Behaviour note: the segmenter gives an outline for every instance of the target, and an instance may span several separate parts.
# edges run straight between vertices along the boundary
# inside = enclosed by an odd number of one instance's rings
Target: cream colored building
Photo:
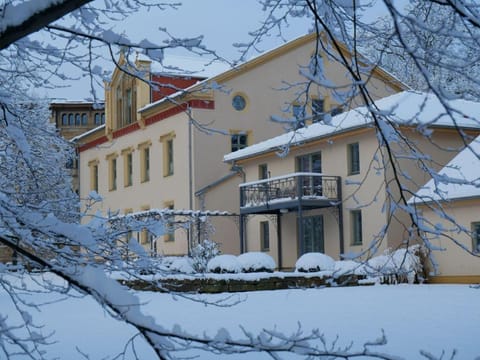
[[[480,165],[480,161],[478,157],[480,153],[480,138],[477,137],[470,145],[451,160],[439,173],[439,180],[436,184],[432,179],[422,187],[408,203],[415,204],[421,217],[425,234],[434,248],[439,249],[433,252],[438,268],[431,266],[429,270],[434,273],[433,282],[455,282],[480,283]],[[458,180],[447,183],[439,182],[443,176]]]
[[[339,254],[358,254],[369,257],[375,250],[377,255],[388,248],[394,249],[405,244],[409,237],[410,214],[399,207],[403,195],[407,201],[429,178],[422,165],[438,171],[464,147],[463,140],[456,129],[454,122],[442,113],[442,106],[434,97],[422,93],[402,92],[375,102],[380,111],[391,112],[392,121],[383,123],[383,128],[389,128],[390,144],[394,144],[394,136],[404,136],[408,141],[410,148],[393,145],[393,157],[403,191],[401,195],[395,186],[391,159],[385,148],[380,146],[372,119],[366,108],[359,108],[333,117],[331,124],[313,124],[294,133],[288,133],[226,155],[224,160],[229,164],[241,167],[246,175],[245,182],[239,187],[242,237],[242,251],[265,251],[275,258],[281,268],[292,268],[300,255],[306,252],[323,252],[339,260]],[[480,113],[480,104],[457,100],[453,105],[466,114],[455,114],[455,121],[467,134],[474,135],[480,133],[480,125],[476,119]],[[428,140],[416,129],[418,124],[427,124],[431,134]],[[289,143],[289,153],[281,158],[277,152]],[[413,157],[412,148],[419,154],[427,154],[423,162]],[[416,239],[410,237],[410,245]]]
[[[176,85],[178,92],[165,97],[152,98],[149,86],[116,70],[106,89],[106,126],[96,139],[85,142],[80,148],[81,186],[81,197],[85,198],[91,190],[96,190],[105,200],[98,206],[102,212],[115,211],[125,213],[157,208],[215,210],[239,212],[238,184],[245,182],[242,169],[222,162],[225,154],[285,132],[285,122],[297,127],[320,120],[332,112],[337,113],[362,104],[359,97],[348,98],[348,102],[340,103],[330,89],[311,85],[309,92],[305,93],[307,82],[298,69],[308,66],[315,51],[316,35],[312,34],[297,39],[234,68],[194,84],[183,90],[185,84]],[[235,219],[211,218],[215,229],[212,239],[219,242],[224,253],[240,253],[239,224]],[[375,100],[399,91],[405,87],[378,67],[365,76],[366,85]],[[166,254],[186,254],[193,243],[186,230],[177,230],[174,235],[167,235],[156,241],[156,251]],[[346,90],[351,81],[345,77],[346,70],[322,54],[314,59],[322,62],[326,76],[339,89]],[[144,67],[146,75],[153,72],[148,61],[137,61],[137,66]],[[276,122],[272,122],[272,115],[276,115]]]

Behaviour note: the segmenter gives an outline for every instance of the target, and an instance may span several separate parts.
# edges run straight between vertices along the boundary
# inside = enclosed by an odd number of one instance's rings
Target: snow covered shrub
[[[322,253],[306,253],[299,258],[295,264],[295,268],[297,272],[312,272],[323,271],[328,270],[333,271],[335,267],[335,263],[334,259]]]
[[[404,248],[391,252],[390,250],[386,250],[384,255],[371,258],[366,264],[365,269],[367,273],[370,277],[379,277],[383,282],[392,283],[414,283],[422,272],[423,268],[420,256],[421,249],[419,245],[415,245],[408,248]]]
[[[265,253],[261,252],[248,252],[238,256],[238,260],[240,264],[242,272],[250,273],[253,272],[272,272],[275,270],[276,266],[274,259],[269,255]]]
[[[189,274],[195,273],[193,265],[192,259],[184,256],[183,257],[171,256],[166,256],[161,258],[161,268],[163,271],[180,273]]]
[[[241,266],[236,256],[224,254],[225,255],[219,255],[213,258],[208,262],[207,267],[207,272],[218,273],[237,273],[241,271]]]
[[[191,274],[195,273],[195,268],[194,270],[192,259],[191,259],[187,257],[179,257],[171,263],[170,267],[170,271],[175,272],[187,274]]]
[[[351,260],[342,260],[340,261],[335,261],[334,274],[337,278],[337,276],[348,275],[364,275],[366,274],[363,262],[359,262]]]
[[[193,264],[193,268],[198,272],[204,273],[207,269],[207,265],[210,260],[216,256],[220,254],[219,246],[216,242],[209,240],[204,240],[193,248],[191,252],[191,256]]]

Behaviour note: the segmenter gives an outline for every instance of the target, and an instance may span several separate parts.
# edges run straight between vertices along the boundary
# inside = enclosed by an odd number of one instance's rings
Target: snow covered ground
[[[330,343],[338,337],[337,346],[352,344],[354,348],[361,348],[365,342],[377,339],[385,331],[388,343],[376,350],[406,359],[421,359],[420,349],[439,357],[444,350],[449,356],[455,349],[458,353],[456,359],[473,359],[480,355],[478,332],[480,325],[480,289],[462,285],[410,285],[378,286],[268,291],[232,294],[194,295],[195,300],[222,301],[223,305],[234,304],[225,308],[192,301],[184,297],[148,292],[138,293],[141,300],[146,303],[142,306],[144,312],[155,317],[156,322],[170,329],[176,326],[190,333],[214,336],[220,328],[227,329],[233,338],[241,336],[240,326],[254,333],[263,329],[275,329],[286,334],[295,332],[300,324],[305,332],[318,327]],[[31,310],[34,322],[46,325],[40,332],[44,334],[55,331],[50,340],[56,342],[45,347],[50,358],[71,359],[85,359],[78,353],[77,348],[95,359],[111,359],[123,351],[127,342],[135,333],[132,329],[112,319],[106,311],[100,308],[90,298],[78,297],[43,305],[36,310]],[[17,317],[4,290],[0,294],[0,306],[3,315],[7,312],[11,321]],[[134,343],[140,359],[151,359],[155,356],[142,342],[141,338],[135,338]],[[58,295],[36,293],[32,296],[24,295],[30,302],[41,303],[62,297]],[[199,353],[201,359],[222,359],[228,357]],[[127,348],[126,359],[133,359],[131,346]],[[238,355],[227,358],[252,359],[251,355],[242,357]],[[255,359],[270,358],[266,356],[255,355]]]

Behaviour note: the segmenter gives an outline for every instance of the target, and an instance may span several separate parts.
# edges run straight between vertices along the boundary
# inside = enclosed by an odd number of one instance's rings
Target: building
[[[437,268],[431,266],[432,280],[436,282],[457,282],[480,283],[480,158],[480,137],[477,137],[471,144],[456,156],[439,172],[437,177],[428,181],[409,201],[410,204],[415,205],[422,219],[422,229],[427,231],[425,235],[434,248],[439,249],[433,253]]]
[[[434,96],[422,93],[402,92],[377,101],[376,105],[381,113],[389,113],[389,120],[381,123],[394,152],[389,154],[384,146],[380,146],[373,120],[367,109],[363,107],[335,116],[330,124],[313,124],[297,131],[272,138],[225,156],[225,161],[232,166],[242,167],[246,181],[239,187],[242,251],[265,251],[274,257],[281,268],[292,268],[300,255],[307,252],[322,252],[338,259],[341,254],[359,254],[365,257],[404,245],[406,240],[414,241],[409,236],[410,213],[401,207],[402,197],[408,199],[430,178],[424,167],[438,171],[464,147],[464,140],[455,127],[459,126],[467,135],[474,136],[480,132],[478,118],[480,104],[457,100],[451,104],[462,112],[454,114],[454,122],[442,110],[442,106]],[[288,155],[279,157],[278,151],[289,145]],[[395,176],[400,180],[403,191],[394,186]],[[392,158],[395,163],[397,173],[392,166]]]
[[[105,123],[105,118],[104,103],[96,103],[84,101],[56,101],[50,103],[50,109],[51,113],[50,122],[55,124],[61,136],[68,140],[69,140],[100,125]]]
[[[299,128],[363,103],[358,96],[350,97],[348,102],[339,103],[332,89],[310,84],[309,91],[305,92],[309,80],[300,74],[299,66],[306,68],[314,62],[321,62],[328,78],[337,90],[350,84],[342,67],[327,56],[314,56],[317,34],[310,34],[297,39],[242,64],[184,88],[184,84],[169,86],[172,76],[157,72],[166,77],[159,82],[165,88],[176,88],[177,92],[156,98],[151,96],[151,89],[147,84],[117,70],[106,88],[106,126],[95,140],[87,141],[80,146],[81,187],[79,192],[83,198],[94,189],[105,199],[98,209],[105,213],[113,210],[126,213],[158,208],[205,210],[239,211],[238,184],[244,181],[242,169],[223,162],[223,155],[284,132],[285,123]],[[237,219],[211,218],[216,233],[211,234],[212,239],[219,242],[224,253],[240,253],[240,244]],[[375,68],[364,77],[373,97],[377,99],[404,89],[403,85],[379,68]],[[167,254],[186,254],[192,246],[192,236],[186,228],[164,236],[155,243],[157,252]],[[137,66],[143,68],[148,77],[155,72],[155,64],[137,58]]]

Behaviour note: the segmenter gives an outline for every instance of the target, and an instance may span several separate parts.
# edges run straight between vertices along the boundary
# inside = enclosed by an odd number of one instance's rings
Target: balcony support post
[[[277,213],[277,247],[278,265],[278,269],[281,271],[283,267],[282,258],[283,257],[282,250],[282,234],[281,219],[282,215],[281,213]]]
[[[303,255],[305,251],[303,238],[304,238],[303,218],[302,205],[302,197],[301,193],[303,181],[303,176],[298,176],[296,179],[297,183],[296,186],[297,190],[298,208],[298,241],[300,253],[299,255]]]
[[[339,242],[340,254],[343,255],[345,250],[344,245],[344,233],[343,212],[343,205],[341,183],[341,177],[337,177],[337,197],[338,201],[337,206],[338,210],[338,214],[339,236]]]

